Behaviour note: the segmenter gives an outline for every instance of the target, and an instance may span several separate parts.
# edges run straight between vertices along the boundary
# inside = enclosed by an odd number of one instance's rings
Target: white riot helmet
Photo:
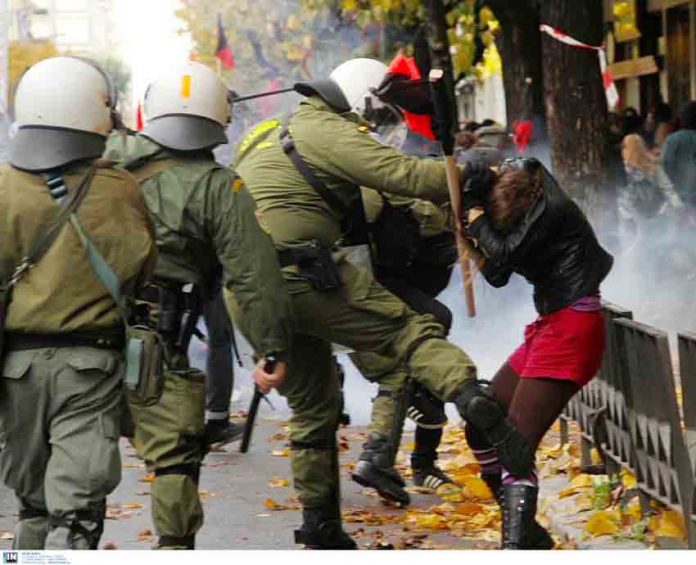
[[[358,58],[347,61],[340,65],[331,73],[330,78],[337,83],[344,95],[352,111],[362,116],[372,108],[377,108],[382,105],[378,97],[374,94],[383,82],[388,72],[387,66],[379,61],[367,58]]]
[[[147,90],[144,101],[144,111],[146,122],[142,134],[163,146],[180,151],[192,151],[212,148],[221,144],[227,143],[226,128],[231,119],[231,108],[229,91],[220,78],[206,66],[196,62],[188,62],[177,67],[150,85]]]
[[[10,162],[17,168],[33,172],[44,171],[60,167],[74,161],[100,157],[105,149],[106,137],[113,128],[113,116],[116,100],[116,93],[112,81],[104,71],[91,61],[75,57],[55,57],[38,62],[27,70],[20,80],[14,96],[14,115],[17,131],[10,144]]]
[[[376,60],[364,58],[357,58],[345,62],[337,67],[331,74],[329,78],[298,83],[294,87],[297,92],[305,96],[317,95],[336,110],[343,113],[352,111],[364,116],[369,107],[377,107],[381,105],[374,93],[381,85],[388,71],[387,66]]]

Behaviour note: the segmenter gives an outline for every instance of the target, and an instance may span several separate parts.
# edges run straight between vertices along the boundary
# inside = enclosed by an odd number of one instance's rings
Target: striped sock
[[[510,485],[517,484],[535,487],[539,486],[538,485],[538,476],[535,467],[528,476],[524,477],[517,477],[511,474],[507,469],[503,468],[502,471],[502,479],[503,485]]]
[[[499,474],[502,470],[495,447],[481,450],[472,449],[472,452],[480,465],[482,474]]]

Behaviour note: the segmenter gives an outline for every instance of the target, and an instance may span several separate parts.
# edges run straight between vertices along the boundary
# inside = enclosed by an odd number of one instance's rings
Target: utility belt
[[[84,347],[121,351],[125,348],[126,340],[125,333],[121,330],[116,330],[112,332],[96,333],[76,333],[42,334],[35,333],[29,334],[8,331],[5,335],[5,351],[20,351],[55,348]]]
[[[133,322],[128,329],[128,342],[126,350],[127,362],[126,382],[130,403],[139,406],[150,406],[158,402],[164,389],[165,379],[165,364],[169,370],[188,370],[187,352],[202,310],[202,296],[199,288],[194,285],[182,285],[167,283],[156,283],[143,288],[139,294],[133,314]]]
[[[198,320],[201,314],[203,301],[199,287],[195,285],[174,285],[166,283],[156,283],[147,286],[140,291],[134,313],[135,325],[144,326],[155,331],[169,348],[185,353],[194,334]]]
[[[332,255],[340,249],[334,245],[323,245],[315,241],[307,246],[283,249],[278,251],[279,262],[282,268],[293,266],[297,266],[299,275],[309,281],[316,290],[323,291],[328,291],[341,287],[342,283],[339,270]]]

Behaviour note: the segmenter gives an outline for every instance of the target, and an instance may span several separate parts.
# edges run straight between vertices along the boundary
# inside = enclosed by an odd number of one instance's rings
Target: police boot
[[[501,407],[493,397],[483,390],[475,380],[467,380],[463,385],[454,401],[459,413],[466,421],[479,429],[496,450],[501,464],[516,476],[528,476],[532,469],[535,459],[534,450],[513,424],[506,417]]]
[[[244,431],[243,427],[227,419],[207,420],[205,427],[205,437],[206,445],[210,446],[221,447],[238,440],[243,436]]]
[[[357,548],[355,541],[343,530],[340,511],[333,508],[303,508],[303,526],[294,532],[296,544],[304,545],[306,549],[347,550],[352,550]]]
[[[362,486],[376,489],[383,498],[393,501],[402,505],[409,505],[411,496],[404,490],[405,482],[393,466],[395,450],[386,436],[372,431],[368,436],[368,440],[364,445],[360,458],[351,475],[352,479]]]
[[[555,542],[547,530],[537,522],[535,516],[533,522],[529,530],[528,535],[522,542],[521,549],[531,549],[544,550],[553,549]],[[500,473],[481,473],[481,478],[487,485],[494,495],[497,502],[502,506],[502,477]]]
[[[538,493],[538,487],[520,484],[504,485],[501,490],[500,501],[502,513],[502,549],[552,549],[555,544],[550,535],[536,520]]]

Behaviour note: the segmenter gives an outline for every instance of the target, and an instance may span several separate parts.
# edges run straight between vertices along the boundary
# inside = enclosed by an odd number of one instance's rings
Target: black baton
[[[240,447],[240,453],[247,453],[250,446],[253,430],[259,407],[261,400],[266,396],[260,391],[259,386],[255,385],[254,392],[247,416],[243,435]],[[264,371],[267,373],[272,373],[275,369],[277,361],[275,357],[269,356],[264,367]]]

